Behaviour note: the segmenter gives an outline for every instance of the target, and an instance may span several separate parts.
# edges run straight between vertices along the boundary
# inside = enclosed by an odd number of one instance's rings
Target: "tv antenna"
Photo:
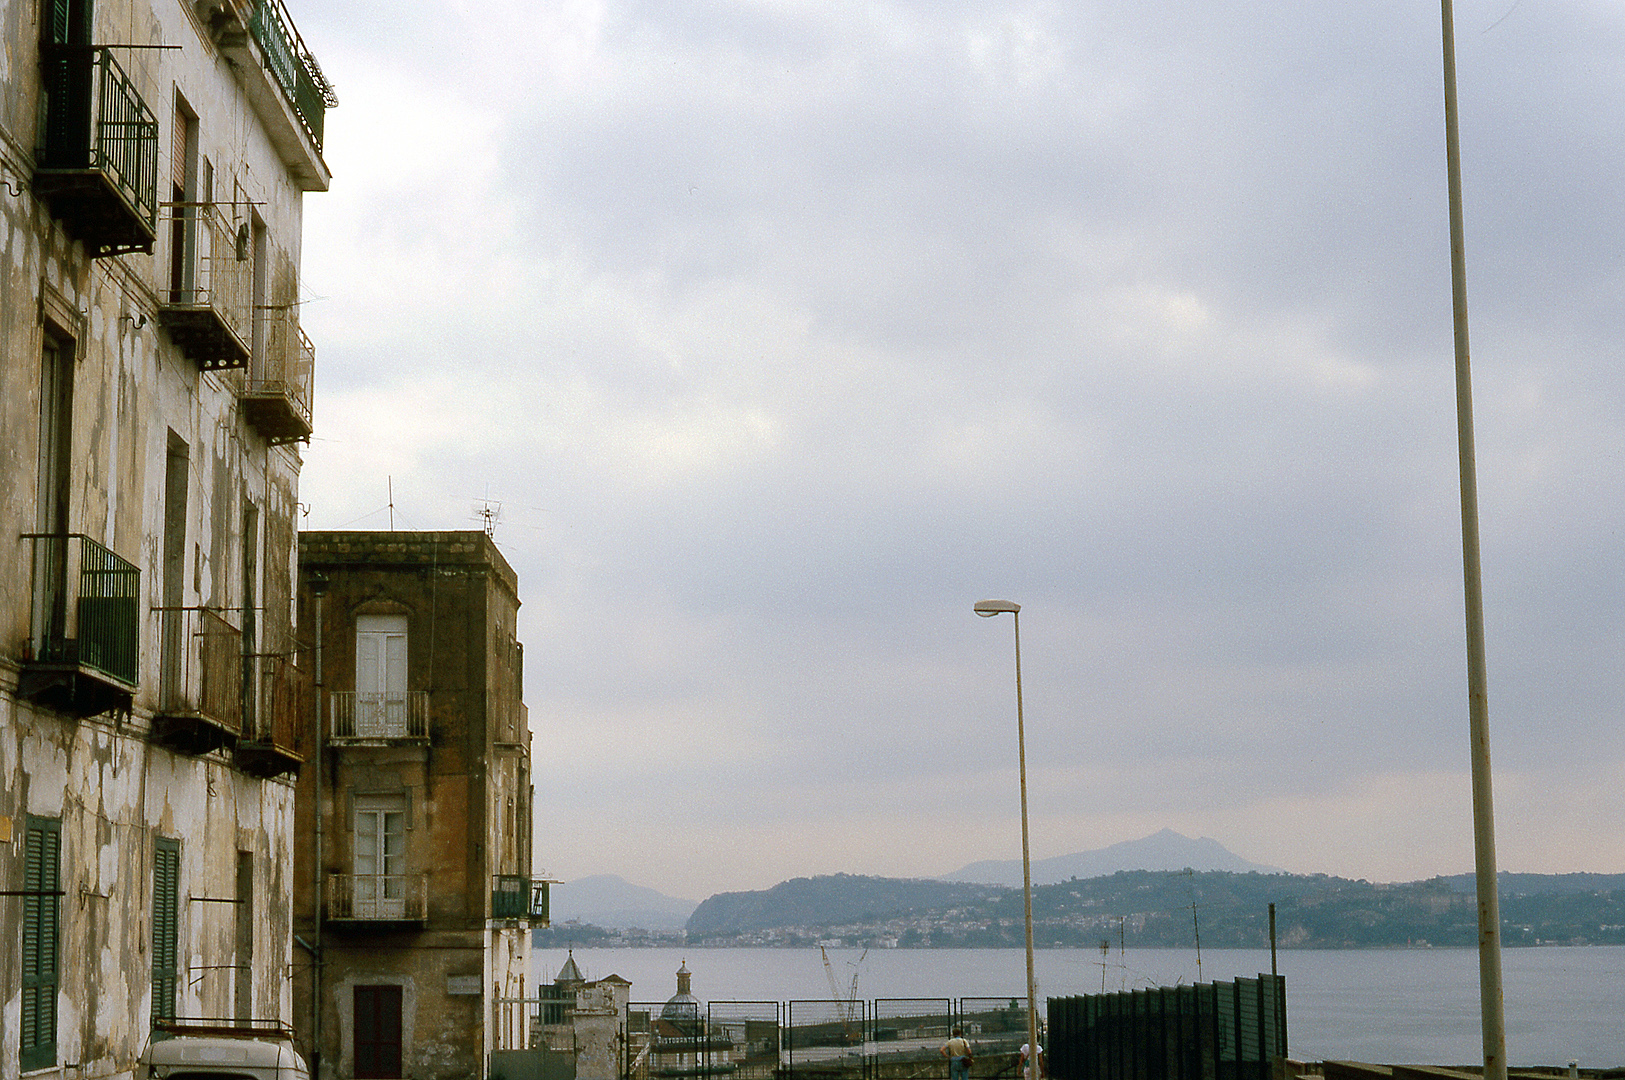
[[[482,521],[484,530],[487,536],[494,538],[494,531],[496,524],[502,520],[502,505],[500,501],[482,499],[475,502],[472,511],[472,517]]]

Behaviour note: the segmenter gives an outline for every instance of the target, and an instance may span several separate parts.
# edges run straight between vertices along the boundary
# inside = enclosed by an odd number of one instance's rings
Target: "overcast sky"
[[[974,617],[978,598],[1019,601],[1034,858],[1093,849],[1170,828],[1286,869],[1397,882],[1473,868],[1439,15],[1430,0],[1324,4],[1290,0],[870,0],[290,1],[295,20],[340,94],[326,129],[333,190],[306,199],[303,322],[318,347],[317,428],[302,481],[306,528],[389,529],[411,529],[475,529],[482,499],[501,504],[496,541],[519,573],[538,812],[537,863],[565,880],[607,872],[690,899],[828,872],[928,877],[1020,852],[1012,620]],[[1625,537],[1625,226],[1625,1],[1457,0],[1456,18],[1499,865],[1515,872],[1625,871]]]

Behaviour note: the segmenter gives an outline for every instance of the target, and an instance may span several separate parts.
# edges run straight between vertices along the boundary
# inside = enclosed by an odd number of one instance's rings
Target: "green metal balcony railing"
[[[134,687],[138,678],[138,617],[140,569],[83,534],[24,534],[33,544],[33,584],[29,659],[37,663],[75,665],[88,667]]]
[[[496,919],[525,919],[540,925],[546,925],[550,917],[550,880],[531,878],[518,875],[496,875],[493,881],[491,918]]]
[[[137,250],[150,252],[156,233],[159,138],[156,118],[109,47],[45,43],[41,48],[43,115],[34,186],[60,216],[98,255]]]
[[[326,109],[337,103],[332,88],[297,32],[282,0],[262,0],[256,5],[250,24],[250,31],[265,53],[267,64],[316,149],[321,152]]]

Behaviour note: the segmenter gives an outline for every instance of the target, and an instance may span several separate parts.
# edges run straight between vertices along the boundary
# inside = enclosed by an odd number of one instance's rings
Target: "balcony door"
[[[356,702],[355,735],[364,738],[402,737],[407,734],[407,621],[405,615],[363,615],[356,618]]]
[[[402,988],[398,985],[358,985],[353,988],[354,1040],[353,1047],[353,1076],[362,1080],[377,1078],[398,1078],[402,1076]]]
[[[404,794],[368,794],[355,796],[353,915],[359,919],[398,919],[406,916],[405,842],[406,824],[406,799]]]
[[[34,540],[32,654],[38,659],[55,659],[55,651],[67,634],[67,569],[72,437],[71,424],[73,395],[74,341],[55,335],[48,326],[43,338],[40,390],[40,414],[35,531],[47,538]]]

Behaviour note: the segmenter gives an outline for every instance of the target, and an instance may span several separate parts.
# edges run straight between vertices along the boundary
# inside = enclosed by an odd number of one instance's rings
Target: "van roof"
[[[213,1068],[231,1067],[292,1068],[304,1073],[304,1062],[288,1044],[257,1039],[201,1036],[179,1036],[150,1042],[142,1058],[143,1065],[166,1068],[208,1066]]]

